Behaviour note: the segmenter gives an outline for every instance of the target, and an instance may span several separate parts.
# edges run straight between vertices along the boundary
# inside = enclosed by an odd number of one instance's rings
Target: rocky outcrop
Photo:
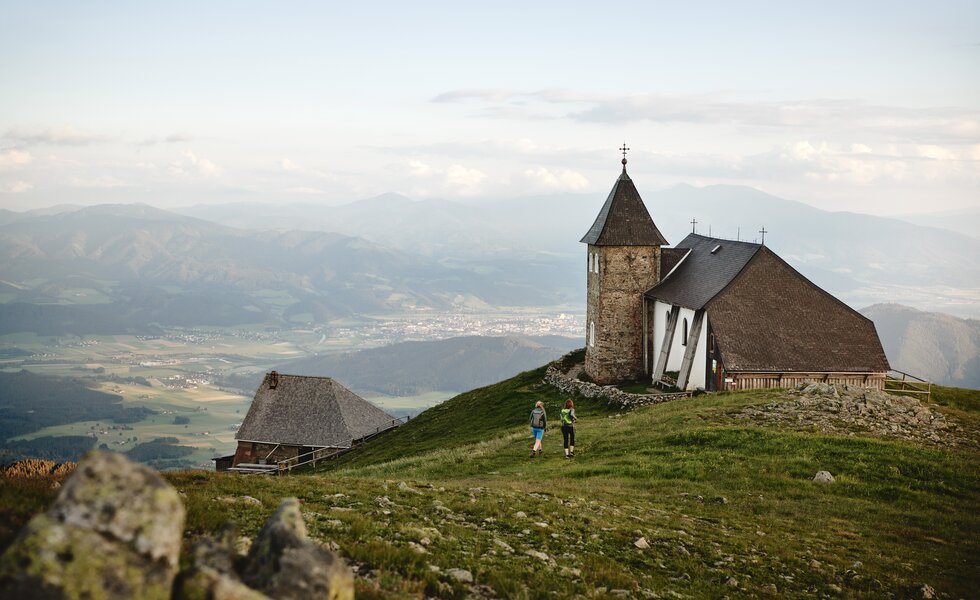
[[[284,499],[252,544],[247,556],[236,561],[236,546],[241,539],[231,524],[214,536],[197,539],[191,549],[191,566],[178,575],[178,561],[183,535],[185,511],[177,491],[150,468],[132,462],[120,454],[96,452],[79,464],[48,511],[32,519],[0,559],[0,598],[74,598],[186,600],[204,598],[213,600],[324,599],[353,599],[353,576],[342,559],[308,538],[297,499]]]
[[[177,570],[185,513],[177,492],[150,468],[136,464],[116,453],[95,453],[84,461],[62,487],[58,496],[48,511],[32,519],[0,559],[0,597],[94,598],[125,598],[168,599]]]
[[[903,439],[936,446],[948,447],[962,445],[977,445],[975,441],[957,425],[947,420],[943,414],[928,407],[913,397],[895,395],[872,389],[851,386],[820,383],[809,383],[788,391],[788,400],[747,407],[735,415],[736,419],[783,426],[799,430],[811,430],[848,435],[863,434]]]
[[[313,598],[323,598],[335,600],[353,599],[353,578],[351,572],[341,560],[328,550],[316,544],[307,537],[306,530],[300,511],[299,501],[293,497],[282,501],[276,512],[267,521],[251,546],[242,571],[244,581],[252,587],[262,591],[271,597],[283,600]]]

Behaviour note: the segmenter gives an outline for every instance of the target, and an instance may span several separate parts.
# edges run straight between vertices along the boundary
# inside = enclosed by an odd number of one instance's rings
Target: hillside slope
[[[897,304],[876,304],[859,311],[874,322],[892,368],[897,369],[940,384],[978,389],[980,385],[980,319],[962,319],[942,313],[921,311]]]
[[[299,496],[310,536],[325,543],[335,543],[357,571],[357,594],[363,598],[559,597],[630,598],[733,597],[923,597],[923,590],[935,590],[936,597],[970,597],[980,584],[976,565],[980,550],[980,455],[973,444],[948,449],[865,435],[832,435],[751,424],[734,417],[746,407],[782,402],[790,397],[783,391],[742,392],[679,400],[622,414],[580,399],[577,456],[563,459],[556,427],[546,432],[544,456],[528,458],[529,431],[525,420],[533,402],[543,400],[552,416],[565,397],[541,383],[543,368],[456,397],[326,467],[323,473],[267,478],[198,472],[167,475],[186,496],[190,532],[217,531],[227,519],[237,522],[244,536],[253,536],[282,496]],[[980,422],[980,393],[938,388],[938,410],[976,440]],[[30,502],[19,502],[11,486],[0,486],[1,545],[52,490],[35,486],[20,494]],[[820,485],[810,480],[818,469],[833,472],[837,483]]]
[[[357,392],[372,392],[395,396],[415,395],[431,391],[462,391],[484,386],[510,377],[526,369],[555,359],[580,344],[582,340],[550,336],[545,344],[526,337],[463,336],[441,340],[404,342],[378,348],[339,354],[329,354],[293,360],[276,368],[281,371],[301,375],[321,375],[328,374]]]

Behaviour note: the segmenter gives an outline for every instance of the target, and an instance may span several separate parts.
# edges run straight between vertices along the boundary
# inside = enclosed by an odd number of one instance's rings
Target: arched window
[[[595,255],[595,272],[598,274],[600,272],[600,268],[599,255],[597,252]]]
[[[595,345],[595,326],[594,321],[591,321],[589,328],[589,345],[594,348]]]
[[[688,321],[685,317],[683,321],[682,334],[683,332],[682,339],[682,345],[686,346],[688,338]]]

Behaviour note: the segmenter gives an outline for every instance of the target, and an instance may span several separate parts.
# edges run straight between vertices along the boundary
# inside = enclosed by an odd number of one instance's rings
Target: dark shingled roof
[[[726,288],[707,303],[707,316],[726,369],[730,371],[772,372],[884,372],[890,369],[873,322],[809,281],[769,249],[762,247]]]
[[[687,255],[690,250],[687,248],[662,248],[661,252],[660,273],[662,278],[666,277],[683,258]]]
[[[635,186],[624,170],[614,185],[591,228],[580,241],[591,245],[620,246],[636,245],[641,246],[664,245],[668,243],[654,223]]]
[[[646,297],[696,310],[702,308],[733,280],[762,246],[752,243],[712,238],[691,233],[672,251],[690,249],[675,271],[646,293]],[[720,245],[715,253],[710,252]],[[666,275],[670,271],[661,271]]]
[[[267,374],[256,392],[248,413],[235,438],[240,440],[320,447],[349,447],[352,442],[396,425],[395,418],[352,392],[331,378],[279,374],[276,389],[270,387],[271,374]]]

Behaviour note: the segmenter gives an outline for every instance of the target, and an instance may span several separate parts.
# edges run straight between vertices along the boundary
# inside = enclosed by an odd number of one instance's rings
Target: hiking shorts
[[[538,440],[542,440],[543,438],[544,428],[536,428],[532,427],[532,431],[535,439]]]

